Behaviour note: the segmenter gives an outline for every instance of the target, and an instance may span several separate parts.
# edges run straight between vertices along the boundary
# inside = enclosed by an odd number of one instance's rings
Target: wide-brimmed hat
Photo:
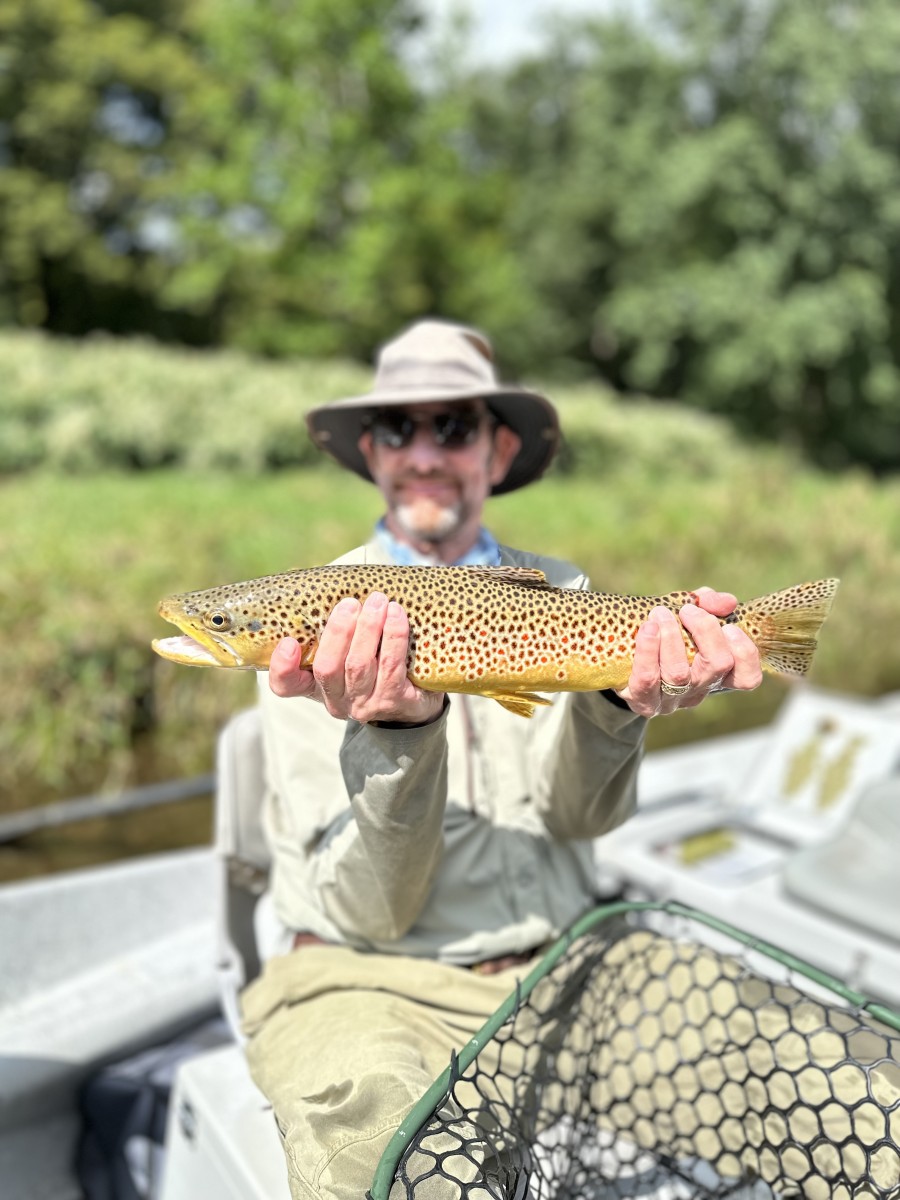
[[[494,495],[512,491],[540,477],[553,459],[560,438],[557,413],[551,402],[539,393],[497,380],[491,343],[484,334],[473,328],[438,320],[421,320],[384,345],[377,354],[375,382],[370,392],[317,407],[307,413],[308,432],[316,445],[366,480],[372,479],[358,445],[368,412],[382,407],[483,399],[490,411],[520,437],[522,445],[504,480],[493,488]]]

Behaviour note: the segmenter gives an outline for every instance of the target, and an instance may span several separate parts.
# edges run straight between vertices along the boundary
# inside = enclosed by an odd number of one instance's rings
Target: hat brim
[[[557,450],[560,436],[558,416],[552,403],[540,393],[526,389],[503,387],[493,390],[483,387],[468,389],[412,388],[379,391],[345,399],[309,410],[306,417],[309,434],[315,445],[365,480],[373,481],[357,442],[364,431],[364,414],[380,407],[453,402],[481,399],[498,418],[518,435],[522,444],[503,481],[492,488],[492,496],[516,490],[540,478],[549,466]]]

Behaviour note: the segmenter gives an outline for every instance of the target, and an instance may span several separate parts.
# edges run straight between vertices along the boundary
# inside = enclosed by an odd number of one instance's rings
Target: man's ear
[[[496,487],[505,479],[511,465],[521,448],[521,440],[517,434],[506,425],[500,423],[494,431],[492,452],[489,473],[490,480],[492,487]]]
[[[358,439],[357,445],[367,465],[370,474],[372,474],[373,458],[373,446],[371,433],[367,430],[362,433]]]

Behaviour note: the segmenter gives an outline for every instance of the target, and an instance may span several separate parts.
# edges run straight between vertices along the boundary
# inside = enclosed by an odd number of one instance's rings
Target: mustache
[[[394,486],[398,486],[407,484],[426,483],[432,483],[434,482],[452,484],[455,482],[455,478],[439,471],[430,471],[426,473],[407,474],[397,477],[394,481]]]

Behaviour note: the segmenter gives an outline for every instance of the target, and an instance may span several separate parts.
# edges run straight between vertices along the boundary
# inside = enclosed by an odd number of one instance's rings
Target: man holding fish
[[[260,692],[267,760],[266,826],[275,866],[256,921],[266,967],[243,996],[251,1071],[271,1101],[284,1139],[293,1197],[363,1197],[391,1134],[431,1082],[507,996],[531,959],[596,902],[591,840],[628,818],[635,808],[635,785],[647,719],[699,704],[713,690],[751,690],[761,682],[760,651],[738,626],[720,622],[737,604],[733,596],[702,587],[678,612],[654,607],[637,631],[629,679],[615,690],[564,691],[530,720],[477,694],[448,694],[415,685],[407,674],[410,631],[408,611],[381,591],[336,602],[321,632],[311,667],[297,638],[283,638],[275,647]],[[307,419],[315,443],[381,490],[387,510],[371,541],[338,561],[348,564],[469,565],[544,574],[557,587],[585,589],[588,582],[575,566],[500,546],[481,523],[485,500],[537,480],[555,456],[559,433],[555,409],[538,393],[498,382],[489,341],[475,329],[423,320],[382,348],[372,392],[315,409]],[[536,599],[535,620],[503,637],[525,636],[540,654],[541,606]],[[697,649],[690,662],[681,629],[688,630]]]

